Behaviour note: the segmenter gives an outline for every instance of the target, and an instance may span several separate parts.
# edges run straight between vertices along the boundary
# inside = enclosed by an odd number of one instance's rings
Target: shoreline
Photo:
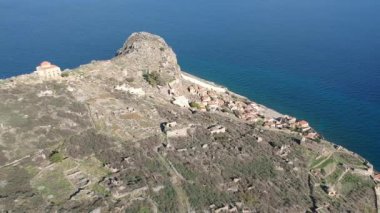
[[[230,90],[226,87],[215,83],[216,82],[209,81],[188,73],[189,72],[181,71],[181,76],[182,76],[184,80],[215,91],[221,93],[227,93],[233,96],[250,101],[258,105],[262,109],[264,114],[270,117],[274,117],[275,118],[285,116],[285,114],[283,114],[271,108],[267,107],[252,100],[251,100],[247,97],[234,92]]]
[[[221,93],[225,93],[238,98],[243,99],[249,102],[252,102],[256,104],[263,110],[262,113],[266,116],[274,118],[283,117],[288,115],[283,114],[271,108],[264,106],[266,105],[259,104],[245,96],[241,95],[230,90],[226,87],[215,83],[216,82],[209,81],[188,73],[184,71],[181,71],[181,76],[183,77],[185,76],[184,80],[196,84],[200,86],[205,86],[212,89],[213,88],[218,88],[220,92]],[[378,172],[374,166],[374,165],[361,155],[355,152],[350,150],[343,146],[330,141],[324,138],[320,140],[337,148],[335,149],[337,149],[353,155],[363,160],[363,162],[367,162],[367,166],[368,166],[373,169],[373,171],[377,173]],[[269,130],[287,131],[292,134],[292,131],[283,129],[279,130],[278,129],[266,128]],[[375,175],[375,173],[371,175],[371,176]]]

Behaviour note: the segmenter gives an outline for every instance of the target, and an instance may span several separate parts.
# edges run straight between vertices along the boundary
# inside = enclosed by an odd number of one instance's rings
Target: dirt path
[[[171,162],[165,159],[161,154],[157,152],[160,163],[165,166],[165,167],[169,172],[171,176],[171,182],[175,191],[177,195],[178,203],[178,208],[180,213],[184,213],[189,212],[191,211],[191,207],[187,197],[186,193],[182,187],[182,183],[185,179],[183,177],[175,168],[171,163]]]
[[[0,166],[0,169],[10,166],[12,166],[16,165],[23,160],[29,158],[36,156],[42,153],[42,151],[40,150],[34,153],[30,154],[29,154],[23,157],[13,161],[7,164]]]
[[[333,152],[329,154],[325,160],[323,160],[317,164],[313,166],[313,169],[316,168],[321,165],[325,162],[331,158],[334,153],[335,152]]]
[[[341,180],[345,175],[348,171],[347,168],[340,176],[337,180],[334,185],[335,185],[341,181]]]
[[[10,166],[15,165],[21,161],[25,159],[30,157],[30,155],[26,155],[28,156],[24,156],[23,158],[18,159],[14,161],[4,165],[0,167],[0,169],[6,167]]]

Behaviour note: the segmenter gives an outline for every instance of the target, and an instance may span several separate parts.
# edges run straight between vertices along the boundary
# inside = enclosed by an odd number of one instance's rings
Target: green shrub
[[[155,71],[151,72],[147,71],[149,72],[147,72],[143,75],[144,79],[151,85],[154,86],[160,85],[161,86],[165,85],[165,81],[162,78],[159,73]]]
[[[61,75],[61,77],[68,77],[69,76],[69,72],[63,72]]]
[[[190,107],[198,109],[201,109],[201,105],[199,103],[195,102],[191,102],[189,103]]]
[[[260,119],[256,122],[257,127],[258,126],[263,126],[264,124],[264,120]]]
[[[55,150],[55,151],[52,152],[49,156],[49,160],[53,163],[54,163],[63,162],[61,161],[65,158],[64,157],[62,154]]]

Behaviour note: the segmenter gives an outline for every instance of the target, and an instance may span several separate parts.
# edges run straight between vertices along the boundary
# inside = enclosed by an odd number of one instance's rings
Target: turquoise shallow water
[[[355,1],[351,0],[325,0],[315,1],[293,0],[248,0],[234,1],[222,0],[194,1],[144,0],[62,0],[58,1],[0,0],[0,78],[31,72],[41,60],[50,60],[64,68],[72,68],[95,59],[106,59],[112,57],[130,33],[137,31],[149,31],[163,36],[177,53],[182,68],[191,73],[226,86],[230,89],[278,111],[308,120],[320,132],[328,139],[362,155],[380,169],[380,75],[380,2],[376,0]]]

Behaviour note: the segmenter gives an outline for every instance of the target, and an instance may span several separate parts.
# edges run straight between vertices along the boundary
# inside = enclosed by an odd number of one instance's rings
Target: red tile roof
[[[51,63],[47,61],[43,61],[40,65],[40,67],[44,68],[52,66],[51,65]]]
[[[374,174],[374,179],[379,180],[380,180],[380,173],[375,175]]]
[[[304,125],[308,125],[308,122],[304,120],[302,120],[298,122],[299,124]]]

